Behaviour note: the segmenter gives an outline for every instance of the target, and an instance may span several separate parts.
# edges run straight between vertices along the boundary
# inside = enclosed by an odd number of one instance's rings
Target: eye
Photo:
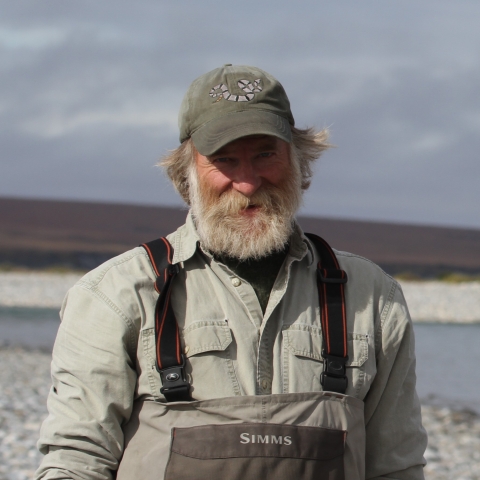
[[[233,168],[236,164],[237,163],[235,159],[230,157],[218,157],[211,159],[211,163],[217,168],[220,169]]]
[[[229,162],[232,160],[228,157],[218,157],[220,158],[216,158],[212,161],[215,163],[222,163],[224,164]]]
[[[274,153],[272,152],[263,152],[259,154],[259,157],[264,158],[268,158],[274,155]]]

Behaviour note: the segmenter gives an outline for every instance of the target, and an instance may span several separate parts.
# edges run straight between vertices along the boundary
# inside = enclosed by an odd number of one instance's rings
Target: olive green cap
[[[289,143],[292,139],[290,126],[294,126],[294,119],[290,109],[290,103],[283,87],[275,78],[263,70],[250,66],[235,66],[228,64],[202,75],[193,82],[184,97],[179,114],[180,143],[191,137],[197,150],[203,155],[210,155],[232,141],[245,136],[260,134],[275,136]]]

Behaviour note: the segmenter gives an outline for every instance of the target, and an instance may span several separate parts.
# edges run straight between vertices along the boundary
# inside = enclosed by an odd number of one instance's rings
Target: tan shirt
[[[139,247],[114,258],[86,275],[68,293],[61,311],[62,321],[53,352],[52,372],[53,386],[48,399],[49,416],[42,426],[39,448],[46,456],[37,474],[37,479],[108,479],[117,467],[123,451],[123,426],[130,418],[134,401],[160,398],[161,381],[155,366],[154,339],[154,312],[157,295],[153,287],[154,273],[144,249]],[[199,239],[189,215],[186,224],[167,237],[175,249],[173,262],[181,265],[173,291],[173,306],[181,332],[193,397],[198,400],[245,395],[289,393],[321,390],[319,378],[323,369],[321,327],[315,276],[318,259],[313,247],[298,226],[290,241],[290,250],[276,280],[264,315],[252,286],[196,247]],[[366,478],[422,479],[426,434],[421,425],[420,406],[415,390],[415,361],[413,328],[401,289],[397,282],[368,260],[345,252],[336,252],[340,265],[348,274],[346,293],[349,344],[348,383],[346,394],[364,400],[367,445]],[[85,464],[90,474],[85,476]]]

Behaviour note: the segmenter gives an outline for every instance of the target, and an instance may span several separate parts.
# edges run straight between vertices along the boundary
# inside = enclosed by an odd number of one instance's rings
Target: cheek
[[[219,195],[228,189],[232,181],[226,176],[217,170],[213,170],[200,177],[200,180],[204,187],[206,188],[211,192]]]
[[[283,183],[291,177],[293,173],[289,163],[285,161],[285,163],[278,164],[264,172],[262,176],[270,183],[273,185],[278,185]]]
[[[197,152],[196,155],[196,163],[197,177],[200,184],[206,190],[212,193],[220,194],[227,188],[230,181],[225,175],[211,164],[208,159]]]

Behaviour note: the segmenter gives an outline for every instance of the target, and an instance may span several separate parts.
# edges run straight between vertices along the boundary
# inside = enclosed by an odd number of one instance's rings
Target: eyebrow
[[[266,136],[266,138],[261,140],[262,141],[258,143],[255,149],[258,151],[268,150],[272,150],[276,148],[277,144],[277,143],[276,139]],[[218,156],[227,155],[231,152],[229,150],[228,145],[224,147],[223,147],[209,156]]]

